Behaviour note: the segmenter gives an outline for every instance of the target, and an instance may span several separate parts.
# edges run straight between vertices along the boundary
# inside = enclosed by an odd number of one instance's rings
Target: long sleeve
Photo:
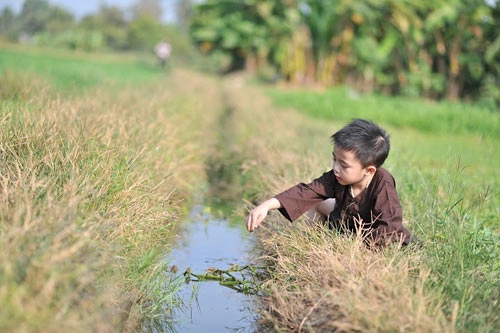
[[[282,206],[279,210],[285,218],[292,222],[320,202],[328,198],[333,198],[337,200],[334,211],[330,215],[330,227],[335,228],[344,228],[355,232],[361,223],[366,236],[377,245],[383,245],[390,242],[397,242],[402,241],[403,244],[408,244],[411,238],[411,234],[403,225],[403,213],[394,178],[388,171],[379,167],[368,188],[353,199],[347,187],[338,183],[332,170],[326,172],[320,177],[308,184],[300,183],[275,196]]]
[[[300,183],[275,196],[282,206],[279,210],[288,220],[292,222],[318,203],[328,198],[335,198],[334,193],[336,182],[332,169],[308,184]]]

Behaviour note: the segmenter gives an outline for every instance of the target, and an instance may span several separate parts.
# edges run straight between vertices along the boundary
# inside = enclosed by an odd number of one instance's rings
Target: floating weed
[[[262,293],[262,289],[259,281],[262,274],[263,267],[248,265],[241,267],[237,264],[232,265],[226,270],[215,268],[209,268],[202,274],[193,273],[189,267],[183,273],[186,283],[193,282],[219,281],[220,285],[248,295],[258,295]]]

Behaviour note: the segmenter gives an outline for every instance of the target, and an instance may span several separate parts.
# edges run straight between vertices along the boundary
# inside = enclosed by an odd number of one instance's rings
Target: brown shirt
[[[396,190],[395,178],[385,169],[379,166],[368,187],[355,197],[351,195],[350,186],[341,185],[336,179],[332,170],[326,172],[320,177],[307,184],[301,183],[275,196],[280,202],[282,206],[279,210],[288,220],[293,221],[320,202],[328,198],[336,198],[335,210],[329,216],[330,227],[342,230],[361,231],[368,239],[380,245],[394,241],[408,244],[411,237],[410,232],[402,225],[402,211],[399,197]]]

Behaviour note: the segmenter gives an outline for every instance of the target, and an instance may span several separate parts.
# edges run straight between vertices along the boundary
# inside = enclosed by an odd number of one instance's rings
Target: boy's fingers
[[[245,224],[248,231],[250,231],[250,223],[249,218],[250,220],[250,215],[248,215],[245,221]]]
[[[247,217],[246,222],[246,226],[248,231],[251,232],[253,231],[253,215],[251,212]]]
[[[249,217],[249,222],[247,226],[249,232],[253,232],[257,223],[258,217],[255,213],[251,213]]]
[[[258,211],[257,212],[253,211],[251,211],[247,217],[246,221],[246,225],[247,229],[249,232],[253,232],[255,229],[265,217],[265,214],[261,214],[263,213]]]
[[[250,232],[253,232],[255,228],[257,218],[253,213],[252,215],[250,227]]]

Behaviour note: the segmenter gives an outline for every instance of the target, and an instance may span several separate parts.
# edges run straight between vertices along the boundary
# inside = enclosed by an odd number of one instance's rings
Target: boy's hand
[[[246,227],[249,232],[253,232],[261,223],[265,219],[270,209],[276,209],[281,207],[281,203],[275,198],[272,198],[264,202],[259,205],[252,210],[250,212],[246,220]]]
[[[263,220],[264,220],[268,213],[268,209],[266,207],[262,207],[262,205],[259,205],[251,211],[247,217],[246,221],[246,225],[247,229],[249,232],[253,232],[255,228],[257,228]]]

